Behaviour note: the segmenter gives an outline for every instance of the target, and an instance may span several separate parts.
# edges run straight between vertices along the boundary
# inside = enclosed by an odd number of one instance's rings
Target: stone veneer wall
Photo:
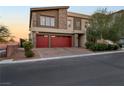
[[[58,14],[59,18],[58,17],[59,20],[59,29],[67,29],[67,9],[59,9],[59,16]]]
[[[32,12],[31,25],[31,27],[37,27],[37,14],[34,12]]]
[[[56,21],[55,22],[55,28],[62,29],[67,29],[67,9],[60,9],[56,10],[49,10],[36,12],[32,12],[32,16],[31,21],[32,19],[31,23],[31,27],[41,27],[40,24],[40,15],[49,16],[55,17]]]

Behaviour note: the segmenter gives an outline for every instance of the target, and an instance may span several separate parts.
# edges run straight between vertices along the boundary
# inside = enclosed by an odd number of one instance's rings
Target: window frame
[[[74,21],[73,26],[74,24],[73,28],[74,26],[74,30],[81,30],[82,26],[81,28],[82,21],[81,23],[81,18],[77,17],[74,17]],[[80,22],[80,27],[76,27],[76,22]]]
[[[68,19],[67,22],[67,27],[67,28],[71,28],[72,26],[72,20]],[[70,24],[68,24],[69,23],[70,21]]]
[[[50,27],[50,28],[55,28],[56,27],[56,18],[53,16],[40,15],[40,23],[39,23],[41,27]],[[44,20],[45,22],[44,22],[44,25],[41,24],[42,20],[41,17],[44,17]],[[53,25],[52,25],[52,21],[53,21]],[[53,20],[54,20],[54,21]]]

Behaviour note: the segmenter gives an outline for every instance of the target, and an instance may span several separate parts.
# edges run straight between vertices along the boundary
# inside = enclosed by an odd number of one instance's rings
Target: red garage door
[[[51,36],[51,47],[71,47],[72,45],[72,37],[70,36]]]
[[[47,48],[49,43],[48,39],[48,35],[36,35],[36,47],[39,48]]]

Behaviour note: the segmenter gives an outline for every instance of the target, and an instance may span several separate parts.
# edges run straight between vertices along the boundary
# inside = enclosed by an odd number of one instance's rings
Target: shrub
[[[114,45],[112,45],[108,44],[108,49],[106,50],[114,50]]]
[[[32,43],[29,41],[25,41],[23,44],[23,45],[25,52],[25,56],[28,57],[33,57],[34,55],[33,51],[31,50],[33,47]]]
[[[108,50],[116,50],[120,48],[119,45],[115,44],[116,45],[108,45]]]
[[[33,47],[32,43],[29,41],[25,41],[24,43],[23,41],[23,46],[25,50],[26,51],[31,50]]]
[[[115,50],[119,49],[119,46],[115,44],[115,45],[106,44],[94,43],[88,43],[87,41],[86,46],[87,48],[92,50],[93,51],[104,51],[111,50]]]
[[[25,56],[28,57],[33,57],[34,55],[34,53],[30,50],[26,51],[25,52]]]
[[[120,48],[119,45],[114,45],[113,51],[114,50],[116,50]]]
[[[107,49],[107,45],[105,44],[95,44],[95,50],[93,51],[103,51]]]
[[[94,43],[92,42],[86,42],[85,45],[87,49],[89,49],[94,46]]]

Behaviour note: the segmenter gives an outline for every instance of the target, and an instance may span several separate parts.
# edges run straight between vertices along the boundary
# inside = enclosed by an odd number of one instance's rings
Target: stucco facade
[[[35,48],[36,46],[36,34],[47,35],[48,35],[48,38],[50,39],[50,37],[51,35],[64,36],[71,36],[72,38],[71,43],[72,41],[72,47],[85,47],[86,37],[86,24],[88,21],[90,17],[90,16],[82,14],[75,13],[69,12],[66,10],[70,7],[64,6],[60,7],[55,7],[39,8],[32,8],[30,14],[30,28],[29,26],[30,32],[30,39],[31,39],[34,46]],[[40,26],[40,17],[41,15],[50,16],[54,17],[55,19],[55,26],[53,27],[46,27]],[[77,30],[75,27],[75,21],[73,20],[78,19],[80,24],[78,25],[81,25],[79,29]],[[50,41],[49,39],[49,47],[51,47],[51,39]],[[68,21],[70,22],[68,27]]]

